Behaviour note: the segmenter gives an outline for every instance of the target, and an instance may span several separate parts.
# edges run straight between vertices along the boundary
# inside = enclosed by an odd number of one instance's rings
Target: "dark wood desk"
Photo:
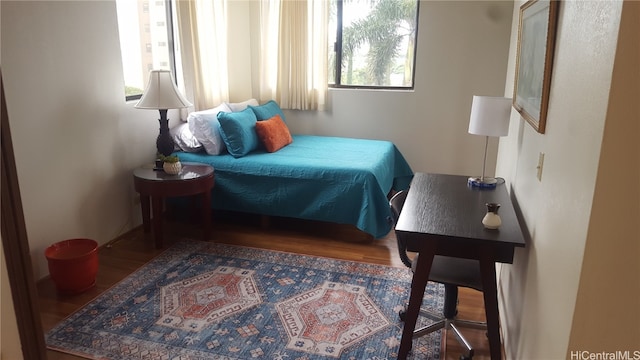
[[[173,175],[160,170],[154,170],[152,165],[134,170],[134,188],[140,194],[144,233],[150,233],[152,222],[155,238],[156,248],[161,249],[163,240],[162,227],[163,198],[202,194],[203,237],[205,241],[209,240],[211,219],[211,191],[214,185],[214,170],[210,165],[183,163],[183,167],[179,174]],[[150,215],[151,211],[150,200],[153,206],[153,219]]]
[[[509,196],[503,183],[494,189],[481,189],[467,187],[467,177],[461,176],[417,173],[414,178],[396,226],[396,233],[405,239],[408,250],[420,253],[412,283],[411,292],[398,358],[405,360],[411,347],[414,329],[434,256],[435,254],[466,258],[478,259],[480,264],[491,359],[501,359],[501,352],[495,262],[512,263],[515,247],[525,247],[525,242]],[[502,226],[496,230],[485,229],[481,221],[486,213],[486,204],[491,202],[502,204],[498,213],[502,220]]]

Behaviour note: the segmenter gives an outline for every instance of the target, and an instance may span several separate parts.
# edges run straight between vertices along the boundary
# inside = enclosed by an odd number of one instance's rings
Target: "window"
[[[125,97],[127,101],[140,98],[147,82],[149,70],[154,69],[170,69],[175,74],[175,60],[173,43],[172,12],[172,4],[170,0],[164,1],[145,2],[126,0],[116,0],[118,21],[125,86]]]
[[[415,55],[419,0],[333,0],[329,26],[329,81],[331,86],[336,87],[412,89],[414,85]]]

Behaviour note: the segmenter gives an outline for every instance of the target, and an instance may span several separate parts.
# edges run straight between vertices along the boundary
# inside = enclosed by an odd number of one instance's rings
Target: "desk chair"
[[[415,330],[413,336],[415,338],[426,335],[440,329],[444,329],[443,337],[447,335],[448,329],[452,330],[456,338],[465,349],[465,353],[460,356],[460,360],[471,360],[474,354],[473,348],[459,331],[458,326],[479,329],[486,329],[486,323],[466,320],[457,319],[458,287],[467,287],[482,291],[482,285],[479,262],[474,260],[435,255],[429,276],[429,281],[441,283],[445,286],[445,299],[443,317],[424,309],[419,310],[421,315],[436,321],[430,325]],[[402,191],[395,194],[389,201],[394,227],[398,219],[407,196],[408,191]],[[412,260],[407,253],[406,245],[397,232],[396,234],[399,256],[403,263],[414,272],[419,254],[415,254]],[[400,319],[404,322],[406,309],[399,313]]]

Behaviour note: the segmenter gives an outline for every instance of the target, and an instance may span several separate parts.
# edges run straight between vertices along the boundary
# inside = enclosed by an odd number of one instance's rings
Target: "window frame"
[[[173,9],[173,0],[163,0],[165,4],[165,10],[167,34],[167,45],[166,43],[169,59],[169,67],[171,71],[174,75],[174,80],[177,86],[176,67],[176,60],[175,51],[176,51],[174,38]],[[139,100],[143,94],[139,94],[135,95],[125,95],[125,101],[130,101]],[[142,47],[139,51],[143,51]]]
[[[343,4],[344,0],[336,0],[336,40],[334,43],[335,65],[335,76],[333,84],[329,83],[327,87],[335,89],[360,89],[393,90],[397,90],[401,91],[410,90],[414,90],[415,86],[415,77],[417,54],[420,5],[421,0],[416,0],[415,36],[415,40],[413,56],[413,64],[411,77],[412,79],[411,86],[391,86],[369,85],[347,85],[341,84],[342,71],[343,19]]]

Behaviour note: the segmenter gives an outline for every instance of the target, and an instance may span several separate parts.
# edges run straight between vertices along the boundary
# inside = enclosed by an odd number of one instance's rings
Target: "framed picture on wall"
[[[529,124],[540,133],[545,133],[546,120],[552,70],[558,7],[558,0],[530,0],[520,7],[515,80],[513,99],[513,106]]]

